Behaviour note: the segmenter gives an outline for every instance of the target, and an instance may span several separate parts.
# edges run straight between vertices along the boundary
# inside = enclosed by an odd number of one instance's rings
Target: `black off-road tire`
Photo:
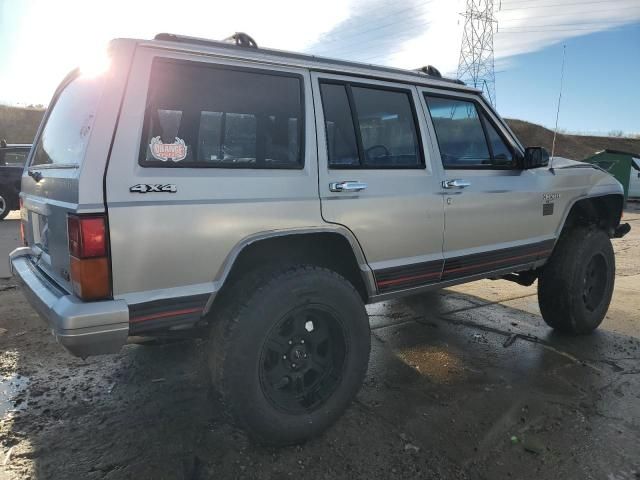
[[[615,258],[610,239],[603,230],[592,227],[581,226],[573,228],[561,236],[550,259],[544,267],[538,282],[538,301],[543,318],[549,326],[560,332],[574,334],[588,334],[599,326],[606,315],[612,296],[615,278]]]
[[[4,191],[0,189],[0,221],[1,221],[9,214],[11,209],[10,208],[9,198]]]
[[[214,315],[210,342],[209,363],[214,387],[220,392],[225,406],[237,424],[259,443],[271,445],[284,445],[298,443],[318,435],[338,419],[359,391],[367,369],[370,350],[370,332],[368,318],[362,299],[351,283],[333,271],[314,266],[302,265],[294,267],[264,270],[248,275],[224,293]],[[311,368],[301,377],[301,364],[291,371],[295,356],[305,362],[307,355],[320,364],[321,360],[333,366],[319,374],[307,364],[304,368]],[[311,393],[300,401],[293,395],[308,384]],[[313,340],[325,334],[336,339],[333,344]],[[290,333],[301,321],[304,326],[303,335]],[[284,371],[289,372],[275,385],[270,381]],[[276,353],[283,343],[285,352]],[[318,391],[313,393],[313,384]]]

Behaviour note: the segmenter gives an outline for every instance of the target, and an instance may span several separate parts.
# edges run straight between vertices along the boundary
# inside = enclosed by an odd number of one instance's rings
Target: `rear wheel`
[[[362,299],[350,283],[332,271],[312,266],[299,266],[292,269],[254,274],[236,284],[221,300],[226,304],[217,315],[212,333],[210,363],[213,380],[235,420],[254,438],[263,443],[278,445],[296,443],[317,435],[339,418],[359,389],[367,369],[370,346],[369,323]]]
[[[0,191],[0,220],[2,220],[7,216],[10,211],[10,208],[6,194],[1,189]]]
[[[543,318],[547,324],[558,331],[575,334],[584,334],[589,333],[598,327],[606,315],[613,292],[615,276],[615,258],[610,239],[604,231],[590,227],[575,227],[561,237],[550,259],[539,278],[538,289],[539,304]]]

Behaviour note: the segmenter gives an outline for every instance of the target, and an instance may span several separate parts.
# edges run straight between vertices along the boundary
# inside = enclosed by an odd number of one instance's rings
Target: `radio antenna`
[[[554,134],[553,138],[551,156],[549,168],[551,170],[553,170],[553,161],[555,152],[556,136],[557,138],[558,126],[559,114],[561,102],[562,94],[563,82],[565,61],[566,49],[566,43],[563,47],[563,53],[561,71],[560,88],[558,101]]]

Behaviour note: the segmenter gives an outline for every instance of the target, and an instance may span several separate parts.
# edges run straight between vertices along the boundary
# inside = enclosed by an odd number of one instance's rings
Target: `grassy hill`
[[[0,105],[0,139],[5,139],[9,143],[32,143],[34,137],[45,110],[34,108],[26,108],[6,106]]]
[[[556,142],[556,155],[579,160],[605,148],[632,152],[640,154],[640,138],[571,135],[567,134],[558,134]],[[0,105],[0,139],[6,139],[8,143],[31,143],[44,113],[43,109],[11,107]],[[525,146],[542,146],[551,151],[553,131],[539,125],[516,119],[507,119],[508,124]]]
[[[577,160],[581,160],[602,149],[611,149],[640,154],[640,138],[572,135],[557,133],[555,155]],[[510,127],[525,146],[544,146],[550,153],[553,140],[553,131],[539,125],[516,119],[505,119]]]

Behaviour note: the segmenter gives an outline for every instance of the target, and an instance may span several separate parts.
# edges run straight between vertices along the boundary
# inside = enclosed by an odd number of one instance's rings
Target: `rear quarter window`
[[[302,85],[301,77],[284,73],[178,61],[155,60],[152,68],[139,163],[144,167],[241,168],[290,169],[303,167],[303,128]]]

